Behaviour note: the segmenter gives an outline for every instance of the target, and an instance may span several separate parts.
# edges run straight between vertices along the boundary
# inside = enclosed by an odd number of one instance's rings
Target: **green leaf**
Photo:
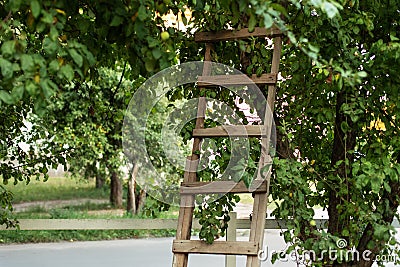
[[[155,38],[148,36],[146,39],[148,43],[148,46],[149,48],[153,48],[157,46],[158,44],[159,46],[159,40],[158,42]],[[146,49],[148,48],[144,49],[144,50],[148,50]]]
[[[154,57],[157,61],[162,55],[161,50],[158,48],[154,48],[152,51],[153,58]]]
[[[32,15],[36,18],[40,15],[41,9],[41,7],[38,1],[36,0],[32,0],[31,3],[31,7]]]
[[[80,67],[82,67],[83,63],[83,58],[74,48],[70,48],[72,49],[69,49],[69,52],[75,63]]]
[[[288,17],[289,16],[286,9],[281,5],[276,3],[272,3],[271,6],[272,8],[280,13],[286,17]]]
[[[273,17],[272,19],[271,15],[267,14],[264,14],[264,27],[267,28],[271,28],[273,24]]]
[[[47,54],[51,55],[55,54],[58,48],[57,42],[51,40],[50,38],[46,37],[43,41],[43,49]]]
[[[18,101],[22,99],[24,91],[24,86],[20,85],[15,87],[14,87],[11,94],[12,96],[15,100],[16,101]]]
[[[14,12],[18,11],[18,9],[19,9],[22,2],[22,0],[12,0],[14,1],[9,1],[10,9]]]
[[[338,10],[335,5],[334,5],[329,2],[325,2],[323,5],[323,8],[328,17],[331,19],[337,15],[339,13]]]
[[[346,237],[349,236],[350,236],[349,230],[347,229],[343,229],[342,231],[342,235]]]
[[[308,44],[310,51],[311,51],[315,53],[319,53],[320,50],[319,47],[315,46],[310,43]]]
[[[38,88],[37,84],[31,81],[27,81],[25,87],[25,89],[30,96],[35,95],[36,91],[37,87]]]
[[[0,60],[1,74],[2,74],[4,78],[8,79],[12,78],[13,74],[13,64],[7,60],[3,58],[0,58]]]
[[[376,178],[377,177],[373,177],[370,179],[371,187],[372,192],[378,194],[380,190],[381,184],[381,183],[380,179]]]
[[[21,63],[21,67],[23,71],[28,72],[28,71],[32,71],[34,67],[34,64],[32,56],[27,54],[22,54],[20,58]]]
[[[114,16],[110,24],[110,26],[114,27],[117,26],[121,25],[123,21],[123,18],[119,16]]]
[[[364,78],[368,76],[367,72],[363,71],[361,71],[357,73],[358,76],[362,78]]]
[[[13,55],[15,52],[15,47],[16,41],[12,40],[10,41],[8,41],[4,42],[2,46],[1,47],[1,51],[3,55]]]
[[[49,12],[44,11],[43,14],[41,21],[45,23],[46,24],[48,24],[52,25],[54,20],[53,15]]]
[[[7,92],[3,90],[1,90],[0,93],[0,100],[5,103],[8,104],[13,104],[14,102],[12,96]]]
[[[56,41],[59,35],[59,33],[55,26],[51,26],[50,29],[50,31],[49,36],[52,41]]]
[[[69,65],[65,65],[61,67],[60,72],[68,81],[72,81],[74,77],[74,73],[73,68]]]
[[[400,39],[397,37],[392,33],[391,35],[390,33],[390,39],[392,42],[399,41]]]
[[[51,61],[49,65],[49,71],[54,72],[58,71],[60,69],[60,65],[57,59],[55,59]]]
[[[93,54],[89,51],[85,45],[82,45],[81,48],[82,53],[84,54],[86,59],[91,67],[93,65],[96,63],[96,59]]]
[[[40,83],[40,84],[42,88],[43,94],[45,97],[46,98],[50,98],[53,94],[54,96],[54,92],[49,83],[52,81],[45,79],[47,80],[42,80]]]
[[[296,44],[297,42],[297,40],[293,32],[291,31],[290,30],[287,34],[289,39],[291,43]]]
[[[146,20],[148,15],[147,16],[147,11],[145,6],[141,5],[139,8],[138,12],[138,16],[139,20],[144,21]]]
[[[256,20],[256,16],[252,13],[250,16],[248,24],[248,28],[249,32],[253,32],[255,28],[257,22]]]
[[[138,38],[141,39],[143,39],[146,35],[146,31],[145,26],[143,22],[144,21],[138,20],[135,21],[134,29]]]

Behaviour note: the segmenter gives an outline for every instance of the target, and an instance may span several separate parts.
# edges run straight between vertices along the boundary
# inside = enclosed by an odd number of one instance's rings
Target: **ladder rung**
[[[195,33],[195,42],[213,42],[233,40],[246,39],[252,37],[269,37],[271,38],[277,36],[281,36],[282,32],[278,28],[274,27],[268,29],[260,27],[256,27],[253,32],[249,32],[248,28],[244,28],[236,31],[232,30],[226,30],[215,32],[199,32]]]
[[[197,84],[199,87],[216,86],[235,86],[256,84],[259,85],[272,84],[276,84],[277,80],[277,75],[273,73],[266,74],[262,74],[260,77],[254,74],[250,77],[244,74],[232,75],[226,75],[204,76],[199,76],[198,79]]]
[[[234,193],[254,193],[267,192],[267,182],[265,181],[253,191],[246,187],[243,181],[237,183],[234,181],[213,181],[211,182],[184,182],[181,184],[180,193],[183,194],[210,194],[212,193],[219,194],[217,193],[224,194],[229,192]]]
[[[211,128],[197,129],[193,129],[193,137],[266,137],[265,127],[261,125],[225,125],[223,126],[219,126]]]
[[[173,253],[184,253],[207,254],[214,254],[237,255],[257,255],[259,248],[256,242],[241,241],[215,241],[211,244],[208,244],[203,241],[197,240],[173,240]]]

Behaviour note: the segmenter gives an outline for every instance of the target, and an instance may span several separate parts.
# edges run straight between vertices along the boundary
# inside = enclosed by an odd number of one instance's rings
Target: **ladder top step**
[[[235,40],[246,39],[252,37],[270,37],[270,38],[282,35],[282,33],[278,28],[274,27],[268,29],[261,27],[256,27],[253,32],[249,32],[248,28],[244,28],[240,30],[226,30],[215,32],[199,32],[195,33],[195,42],[215,42],[222,41]]]
[[[267,74],[262,74],[260,77],[254,74],[250,77],[244,74],[232,75],[226,75],[204,76],[199,76],[198,79],[197,84],[199,87],[214,86],[227,86],[248,85],[255,84],[259,85],[272,84],[276,84],[277,80],[277,74],[273,73],[269,73]]]
[[[173,253],[182,253],[205,254],[213,254],[236,255],[251,255],[256,256],[259,250],[258,244],[254,242],[242,241],[215,241],[211,244],[208,244],[203,241],[197,240],[174,240],[172,249]]]
[[[209,137],[267,137],[266,127],[262,125],[226,125],[222,126],[219,126],[211,128],[201,128],[193,130],[193,137],[204,137],[202,138]]]
[[[238,182],[232,181],[223,181],[201,182],[184,182],[181,184],[180,193],[183,194],[213,194],[211,193],[220,194],[224,194],[229,192],[234,193],[267,193],[267,181],[265,180],[258,186],[253,190],[247,188],[243,181]]]

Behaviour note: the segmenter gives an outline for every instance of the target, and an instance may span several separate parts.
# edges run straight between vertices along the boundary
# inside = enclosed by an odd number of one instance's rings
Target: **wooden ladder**
[[[188,159],[183,182],[180,189],[181,198],[177,231],[172,250],[174,254],[173,267],[186,267],[188,263],[188,257],[190,253],[203,254],[247,255],[247,267],[253,267],[260,266],[258,255],[259,250],[262,249],[266,216],[267,205],[269,190],[270,174],[261,173],[261,169],[268,164],[272,164],[272,160],[269,154],[269,146],[271,129],[273,122],[273,115],[277,78],[281,53],[282,41],[282,33],[277,29],[256,28],[250,34],[247,28],[236,31],[204,32],[195,33],[195,42],[202,42],[206,43],[205,58],[202,76],[198,78],[198,85],[202,91],[207,87],[218,85],[224,86],[246,84],[246,80],[250,80],[256,84],[268,85],[267,105],[264,120],[264,125],[247,125],[244,132],[242,126],[228,126],[212,128],[204,128],[206,105],[206,97],[199,97],[196,124],[193,133],[194,140],[192,150],[192,154]],[[193,217],[195,198],[195,194],[208,194],[229,192],[236,193],[254,193],[253,213],[250,231],[249,241],[215,241],[211,244],[198,240],[190,240]],[[230,137],[235,131],[235,127],[241,127],[233,136],[252,137],[261,137],[261,154],[259,162],[257,175],[253,182],[256,186],[254,190],[247,188],[243,182],[225,181],[202,182],[198,181],[196,172],[200,156],[196,152],[200,150],[202,138],[215,137]],[[243,75],[223,75],[211,76],[211,50],[214,43],[220,41],[247,39],[253,37],[260,37],[273,39],[273,51],[271,69],[271,73],[259,76],[253,75],[249,78],[243,79]]]

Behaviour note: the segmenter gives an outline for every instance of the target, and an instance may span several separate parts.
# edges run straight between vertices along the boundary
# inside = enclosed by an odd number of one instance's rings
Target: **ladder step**
[[[266,137],[266,131],[264,125],[226,125],[222,126],[219,126],[211,128],[197,129],[193,129],[193,137],[250,137]]]
[[[267,74],[262,74],[260,77],[254,74],[250,77],[244,74],[232,75],[226,75],[204,76],[199,76],[198,78],[197,85],[200,87],[221,86],[229,86],[248,85],[255,84],[259,85],[272,84],[276,84],[277,80],[277,74],[273,73],[269,73]]]
[[[235,31],[231,30],[227,30],[215,32],[199,32],[195,33],[195,42],[215,42],[222,41],[235,40],[246,39],[252,37],[269,37],[271,38],[282,35],[282,32],[278,28],[274,27],[268,29],[260,27],[256,27],[253,32],[249,32],[248,28],[244,28],[240,30]]]
[[[257,187],[254,191],[250,191],[246,186],[243,181],[237,183],[234,181],[214,181],[210,182],[185,182],[181,183],[180,194],[213,194],[211,193],[219,194],[224,194],[229,192],[234,193],[259,193],[263,192],[263,193],[267,192],[267,181],[263,181],[262,184]]]
[[[258,244],[254,242],[242,241],[215,241],[211,244],[208,244],[203,241],[197,240],[174,240],[172,249],[173,253],[183,253],[206,254],[213,254],[236,255],[257,255],[259,248]]]

